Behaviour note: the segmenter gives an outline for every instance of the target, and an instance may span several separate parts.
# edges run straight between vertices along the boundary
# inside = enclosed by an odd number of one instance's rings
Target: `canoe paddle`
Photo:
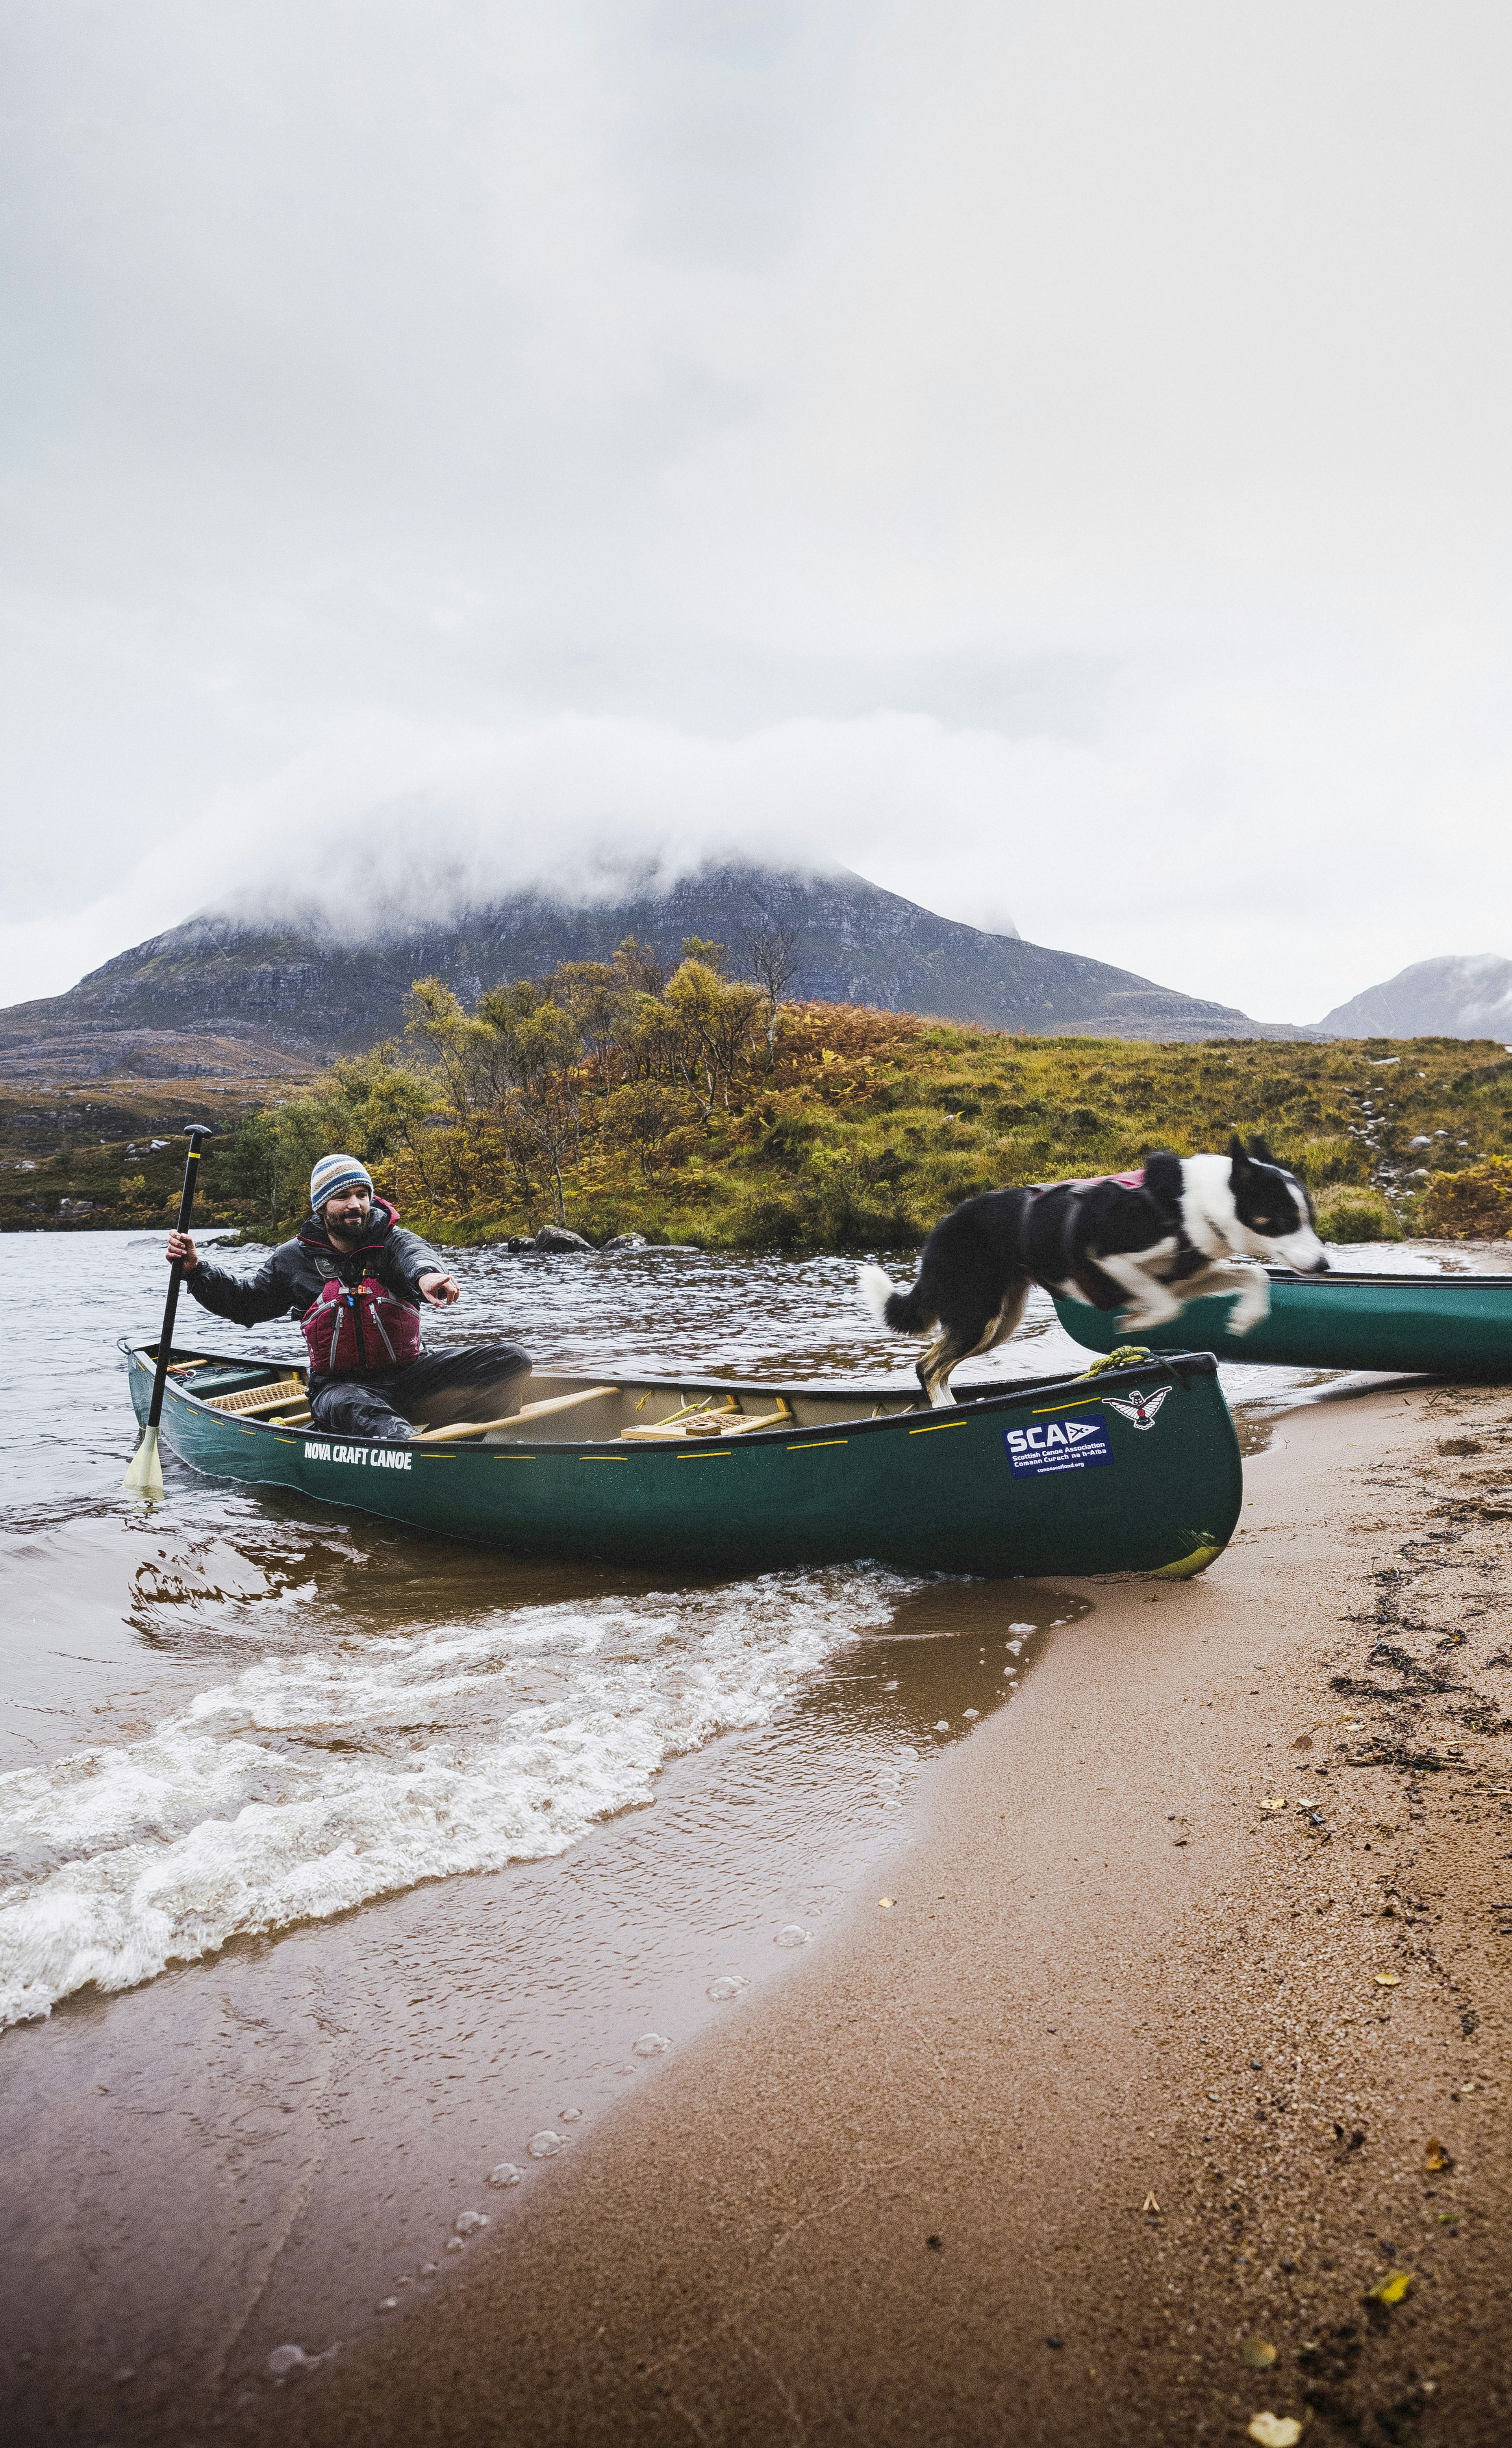
[[[182,1259],[175,1259],[171,1267],[148,1418],[136,1452],[123,1482],[127,1490],[156,1501],[163,1498],[164,1485],[159,1451],[159,1431],[178,1300],[182,1272]],[[176,1230],[182,1234],[188,1232],[201,1151],[200,1141],[211,1134],[205,1126],[191,1126],[187,1132],[189,1141]]]

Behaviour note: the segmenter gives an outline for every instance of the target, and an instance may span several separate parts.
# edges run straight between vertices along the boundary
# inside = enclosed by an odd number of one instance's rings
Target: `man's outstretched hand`
[[[199,1265],[199,1257],[192,1236],[175,1230],[169,1234],[165,1253],[165,1261],[171,1265],[176,1260],[182,1260],[184,1273],[192,1272]]]
[[[432,1306],[449,1305],[457,1301],[460,1295],[460,1288],[455,1278],[448,1274],[431,1272],[418,1278],[418,1288],[424,1299]]]

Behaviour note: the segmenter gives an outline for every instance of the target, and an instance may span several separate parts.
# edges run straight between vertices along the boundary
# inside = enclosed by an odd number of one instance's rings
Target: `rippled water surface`
[[[296,2338],[311,2353],[445,2278],[460,2214],[506,2218],[540,2158],[580,2147],[596,2115],[821,1936],[857,1878],[897,1842],[920,1769],[1009,1697],[1041,1633],[1086,1604],[1052,1588],[909,1580],[870,1566],[695,1584],[472,1553],[282,1492],[208,1482],[168,1459],[166,1501],[144,1510],[119,1485],[136,1437],[115,1340],[156,1333],[163,1281],[160,1236],[99,1234],[0,1238],[10,1337],[0,1507],[0,2123],[10,2173],[7,2292],[29,2307],[25,2384],[40,2421],[115,2439],[185,2438],[231,2387],[266,2385],[266,2354]],[[909,1382],[912,1354],[860,1314],[852,1263],[650,1253],[617,1259],[461,1253],[464,1303],[427,1327],[434,1347],[508,1333],[542,1366]],[[1042,1298],[1014,1345],[959,1378],[1085,1365]],[[184,1302],[179,1340],[297,1356],[290,1322],[241,1334]],[[1262,1368],[1224,1371],[1232,1401],[1273,1407],[1316,1380]]]

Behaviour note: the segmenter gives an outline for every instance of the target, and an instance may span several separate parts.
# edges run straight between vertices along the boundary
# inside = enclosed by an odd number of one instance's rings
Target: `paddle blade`
[[[164,1484],[159,1450],[159,1430],[153,1426],[144,1430],[138,1448],[122,1483],[127,1491],[141,1495],[150,1501],[159,1501],[164,1496]]]

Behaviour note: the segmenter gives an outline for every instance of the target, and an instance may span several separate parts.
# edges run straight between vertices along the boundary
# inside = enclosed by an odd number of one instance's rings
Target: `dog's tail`
[[[899,1334],[925,1334],[936,1321],[921,1298],[921,1285],[917,1283],[906,1292],[898,1290],[882,1268],[869,1263],[858,1268],[858,1287],[862,1303],[877,1323]]]

